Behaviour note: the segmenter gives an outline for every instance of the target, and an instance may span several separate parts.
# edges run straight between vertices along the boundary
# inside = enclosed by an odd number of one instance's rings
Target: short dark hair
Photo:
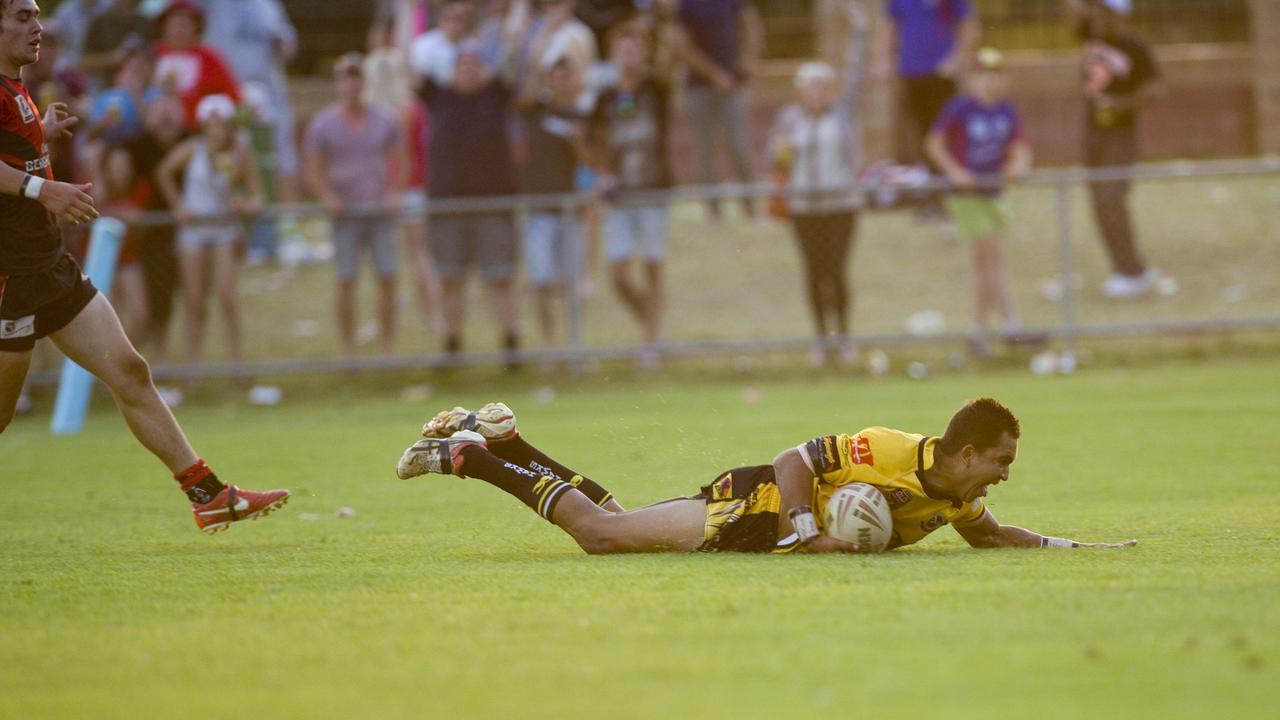
[[[976,450],[981,451],[994,447],[1006,432],[1014,439],[1020,438],[1020,425],[1018,420],[1010,410],[997,400],[987,397],[982,397],[968,401],[957,411],[950,421],[939,443],[941,450],[948,455],[956,454],[967,445],[972,445]]]

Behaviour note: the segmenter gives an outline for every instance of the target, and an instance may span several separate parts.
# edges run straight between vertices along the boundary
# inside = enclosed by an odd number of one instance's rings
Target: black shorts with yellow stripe
[[[713,482],[701,488],[701,492],[696,497],[706,502],[705,540],[698,550],[706,552],[752,552],[757,553],[786,552],[794,548],[794,544],[779,545],[777,539],[780,496],[773,467],[769,464],[737,468],[724,472]]]

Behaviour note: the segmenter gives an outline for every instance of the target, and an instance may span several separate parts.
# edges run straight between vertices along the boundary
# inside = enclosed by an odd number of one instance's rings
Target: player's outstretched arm
[[[1039,548],[1043,547],[1066,548],[1113,548],[1130,547],[1137,544],[1137,540],[1133,539],[1120,543],[1089,543],[1041,535],[1020,527],[1000,524],[988,510],[976,524],[956,527],[956,531],[974,548]]]

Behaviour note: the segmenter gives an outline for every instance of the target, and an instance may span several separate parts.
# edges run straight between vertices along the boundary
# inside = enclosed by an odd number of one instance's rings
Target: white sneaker
[[[468,430],[461,430],[446,438],[427,438],[420,440],[405,450],[397,465],[396,472],[399,479],[407,479],[428,473],[461,475],[461,470],[463,463],[462,450],[471,446],[486,447],[486,440],[478,433]]]
[[[1156,279],[1155,270],[1149,269],[1143,273],[1135,276],[1114,273],[1108,277],[1101,287],[1103,295],[1112,299],[1128,299],[1138,297],[1150,291]]]

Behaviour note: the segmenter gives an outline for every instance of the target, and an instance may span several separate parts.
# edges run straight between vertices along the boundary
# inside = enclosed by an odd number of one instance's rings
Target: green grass
[[[392,465],[432,407],[401,402],[390,392],[353,386],[289,397],[276,409],[209,403],[182,408],[184,425],[224,478],[253,487],[286,486],[296,493],[286,511],[209,539],[196,532],[179,493],[101,401],[85,434],[51,439],[44,417],[20,420],[0,442],[0,718],[164,718],[184,716],[339,718],[969,717],[1268,718],[1280,672],[1280,556],[1274,522],[1280,508],[1274,438],[1280,410],[1280,360],[1256,359],[1094,370],[1045,380],[1021,371],[952,374],[924,382],[715,376],[584,381],[539,404],[513,381],[462,389],[435,402],[475,404],[501,396],[517,408],[526,437],[609,486],[629,506],[691,491],[724,467],[767,461],[779,450],[818,434],[880,423],[937,434],[960,401],[978,394],[997,394],[1020,414],[1025,432],[1013,477],[988,499],[1001,521],[1083,540],[1142,540],[1126,551],[974,551],[946,527],[916,546],[875,557],[676,556],[590,557],[522,506],[479,481],[450,478],[396,481]],[[331,515],[345,505],[358,513],[345,521]],[[743,400],[747,385],[759,391],[758,403]]]

